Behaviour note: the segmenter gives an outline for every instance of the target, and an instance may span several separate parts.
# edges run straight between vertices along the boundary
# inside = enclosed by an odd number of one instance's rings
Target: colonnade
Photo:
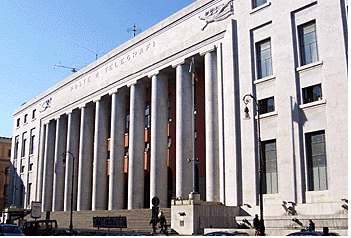
[[[143,208],[144,200],[144,160],[145,134],[144,129],[145,117],[146,89],[148,85],[141,79],[111,93],[100,97],[67,113],[51,119],[42,125],[41,151],[42,170],[42,179],[39,179],[39,196],[42,200],[43,211],[68,211],[71,207],[72,175],[74,171],[73,194],[73,210],[103,210],[122,209],[125,203],[124,198],[124,165],[125,143],[126,105],[129,94],[130,108],[128,180],[128,198],[127,205],[128,209],[134,209]],[[150,198],[159,197],[161,207],[167,207],[167,155],[168,131],[167,126],[168,76],[161,71],[149,76],[151,80],[151,117],[150,172]],[[175,197],[187,197],[192,190],[192,167],[187,160],[192,157],[193,148],[192,127],[192,79],[189,70],[189,63],[187,61],[173,66],[176,74],[176,175]],[[220,201],[219,184],[218,92],[217,77],[217,53],[215,49],[204,53],[205,82],[206,154],[206,201]],[[110,140],[110,151],[108,155],[108,140]],[[109,171],[107,161],[109,155],[110,162]],[[63,166],[63,152],[66,162]],[[74,165],[72,155],[75,155]],[[73,154],[64,153],[68,151]]]

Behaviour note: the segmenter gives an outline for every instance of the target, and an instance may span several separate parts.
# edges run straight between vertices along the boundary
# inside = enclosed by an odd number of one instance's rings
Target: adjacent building
[[[260,118],[260,131],[264,176],[263,192],[265,215],[272,216],[284,214],[291,204],[298,214],[336,214],[344,212],[342,199],[348,198],[348,90],[347,69],[348,59],[347,0],[296,0],[292,1],[272,0],[199,0],[130,40],[26,103],[15,110],[11,161],[14,166],[11,170],[10,203],[26,208],[30,207],[32,201],[42,201],[42,211],[69,211],[73,184],[73,210],[104,210],[150,208],[152,197],[160,197],[160,207],[170,207],[171,197],[186,198],[194,189],[199,192],[202,200],[222,203],[227,206],[239,206],[250,214],[257,213],[259,201],[258,113]],[[243,96],[251,93],[260,107],[259,114],[253,100],[247,104],[251,116],[251,120],[243,120],[245,105]],[[192,164],[194,147],[196,165],[194,173]],[[196,114],[192,111],[194,98]],[[195,123],[193,136],[193,114]]]
[[[10,173],[10,166],[11,146],[11,138],[5,137],[0,137],[0,211],[4,211],[3,210],[8,204],[7,205],[8,199],[8,192]]]

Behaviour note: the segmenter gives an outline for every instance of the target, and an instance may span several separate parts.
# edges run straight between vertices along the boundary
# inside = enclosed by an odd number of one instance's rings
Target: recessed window
[[[34,152],[35,143],[34,145],[35,141],[35,136],[34,132],[35,128],[33,128],[32,130],[31,128],[30,134],[31,132],[30,143],[30,150],[29,154],[32,155]]]
[[[263,192],[265,194],[273,194],[278,193],[278,182],[277,163],[276,142],[276,140],[272,140],[270,141],[266,141],[262,142],[262,151],[264,163],[263,168],[263,174],[264,178],[263,179],[264,183]]]
[[[26,144],[27,140],[26,136],[27,134],[26,132],[22,134],[22,144],[21,157],[25,157],[26,149]]]
[[[151,123],[150,108],[150,103],[146,103],[145,114],[145,128],[149,128]]]
[[[327,165],[326,156],[325,135],[325,131],[317,131],[319,132],[307,133],[306,136],[306,154],[307,158],[308,178],[308,191],[326,190],[328,189],[327,180]]]
[[[316,101],[322,100],[322,91],[321,84],[317,84],[319,85],[310,86],[302,89],[303,97],[303,102],[304,104]]]
[[[269,98],[264,99],[260,100],[259,99],[259,104],[260,114],[264,114],[266,113],[273,112],[275,111],[274,98],[275,97],[271,97]]]
[[[15,161],[16,160],[18,155],[19,147],[19,136],[17,136],[15,137],[15,141],[14,156]]]
[[[16,127],[19,127],[20,125],[20,118],[18,118],[16,123]]]
[[[28,114],[25,114],[24,119],[24,123],[27,123],[28,121]]]
[[[255,8],[268,2],[266,1],[268,0],[254,0],[252,1],[253,7],[254,8]]]
[[[35,108],[32,112],[32,119],[35,119],[36,117],[36,110]]]
[[[309,64],[315,62],[319,60],[318,55],[318,49],[316,31],[316,26],[315,21],[311,21],[311,22],[305,24],[298,27],[299,33],[300,48],[301,62],[301,66]]]
[[[126,120],[125,133],[129,133],[130,118],[130,112],[128,109],[126,112]]]
[[[266,40],[256,43],[256,47],[257,67],[257,73],[258,79],[263,78],[269,76],[273,74],[272,69],[272,65],[271,46],[271,41],[270,39],[266,39]]]

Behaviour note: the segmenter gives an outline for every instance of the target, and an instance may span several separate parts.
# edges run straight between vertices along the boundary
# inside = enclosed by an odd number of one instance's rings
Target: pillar
[[[206,201],[220,202],[219,170],[219,143],[218,120],[218,96],[217,73],[217,56],[215,51],[205,53],[204,59],[205,57],[205,123],[206,145]]]
[[[168,97],[168,79],[165,75],[160,74],[152,76],[151,91],[151,139],[150,172],[150,207],[152,207],[151,200],[154,196],[160,198],[160,207],[167,207],[167,203],[168,185],[167,181],[168,177],[167,168],[167,156],[168,128],[167,126],[168,122],[168,109],[167,105]]]
[[[107,197],[108,199],[107,190],[107,169],[108,147],[109,125],[109,104],[106,98],[102,98],[96,101],[95,118],[95,130],[94,139],[93,176],[92,206],[92,210],[107,210]]]
[[[126,112],[126,96],[125,92],[120,91],[112,94],[111,113],[111,127],[110,150],[110,168],[109,191],[109,199],[108,208],[109,210],[118,209],[123,209],[124,205],[124,165],[125,143],[125,134]]]
[[[43,211],[51,211],[52,207],[53,184],[54,161],[55,141],[55,121],[50,121],[47,125],[45,140],[45,147],[43,177],[43,192],[42,205]]]
[[[78,172],[77,165],[78,165],[79,141],[80,115],[79,111],[74,111],[68,114],[67,144],[66,151],[72,154],[66,153],[66,161],[65,165],[66,169],[65,180],[64,203],[64,211],[71,211],[71,202],[72,180],[72,174],[74,171],[73,195],[73,210],[76,210],[77,186],[77,170]],[[75,157],[73,165],[73,156]]]
[[[138,83],[130,86],[130,118],[129,141],[129,154],[128,177],[128,209],[139,209],[144,207],[144,158],[145,136],[145,104],[146,90],[145,85]]]
[[[65,177],[64,179],[65,174],[63,162],[63,158],[62,154],[66,151],[67,129],[67,119],[66,115],[56,119],[56,130],[55,153],[55,159],[54,157],[55,163],[54,183],[53,198],[53,211],[63,211],[64,195],[64,185]]]
[[[83,210],[91,210],[92,204],[92,175],[93,153],[94,131],[94,107],[91,105],[87,105],[81,108],[80,138],[79,149],[79,156],[78,181],[77,209],[78,211]]]
[[[193,169],[192,164],[188,163],[187,159],[192,158],[193,146],[193,141],[191,127],[192,129],[192,84],[191,75],[189,72],[189,64],[181,64],[176,67],[176,197],[181,197],[186,198],[192,191],[193,180],[192,173]]]

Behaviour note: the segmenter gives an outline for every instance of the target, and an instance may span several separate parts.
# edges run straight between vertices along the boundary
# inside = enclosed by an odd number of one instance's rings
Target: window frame
[[[252,9],[254,9],[268,2],[266,1],[268,0],[252,0]],[[260,4],[259,1],[262,1]]]
[[[265,98],[258,100],[259,108],[259,115],[262,115],[267,113],[274,112],[275,110],[275,103],[274,96],[266,98]],[[269,99],[270,100],[272,99],[273,101],[273,109],[274,110],[270,109],[272,106],[272,104],[270,107],[269,103]]]
[[[277,159],[278,161],[277,154],[277,146],[276,139],[272,139],[272,140],[263,141],[262,140],[261,145],[263,160],[263,194],[276,194],[279,192],[278,175],[278,166]],[[275,158],[272,160],[267,161],[267,154],[266,145],[272,144],[274,143]],[[269,167],[275,167],[275,171],[270,171],[268,174],[267,169],[268,165],[267,167],[268,162],[271,162],[271,164]],[[275,185],[273,182],[273,177],[275,177]],[[269,180],[266,178],[270,177],[270,179]],[[272,164],[273,162],[274,164],[273,166]],[[272,151],[274,150],[269,150]]]
[[[262,40],[255,43],[256,57],[257,80],[260,79],[274,75],[273,74],[272,55],[271,37]],[[265,58],[262,59],[262,55],[269,50],[269,57]],[[269,43],[269,48],[264,48],[262,51],[263,46],[268,43]],[[264,68],[261,66],[265,66]]]
[[[320,83],[318,84],[317,84],[309,86],[302,88],[302,103],[305,104],[311,103],[314,102],[323,100],[323,92],[321,83]],[[318,86],[320,94],[315,94],[315,88],[316,90]]]
[[[300,56],[300,66],[302,66],[310,64],[319,61],[318,38],[317,40],[317,26],[316,21],[315,19],[308,22],[302,24],[297,27],[298,29],[299,50]],[[315,39],[316,40],[311,43],[305,43],[307,38],[306,36],[311,34],[314,33],[314,37]],[[304,34],[304,30],[313,25],[314,25],[314,31]],[[306,52],[307,47],[307,45],[309,50],[311,50],[310,54],[308,58],[306,57],[308,56]],[[311,53],[315,49],[315,55]],[[311,49],[313,44],[314,46],[315,44],[315,48]]]

